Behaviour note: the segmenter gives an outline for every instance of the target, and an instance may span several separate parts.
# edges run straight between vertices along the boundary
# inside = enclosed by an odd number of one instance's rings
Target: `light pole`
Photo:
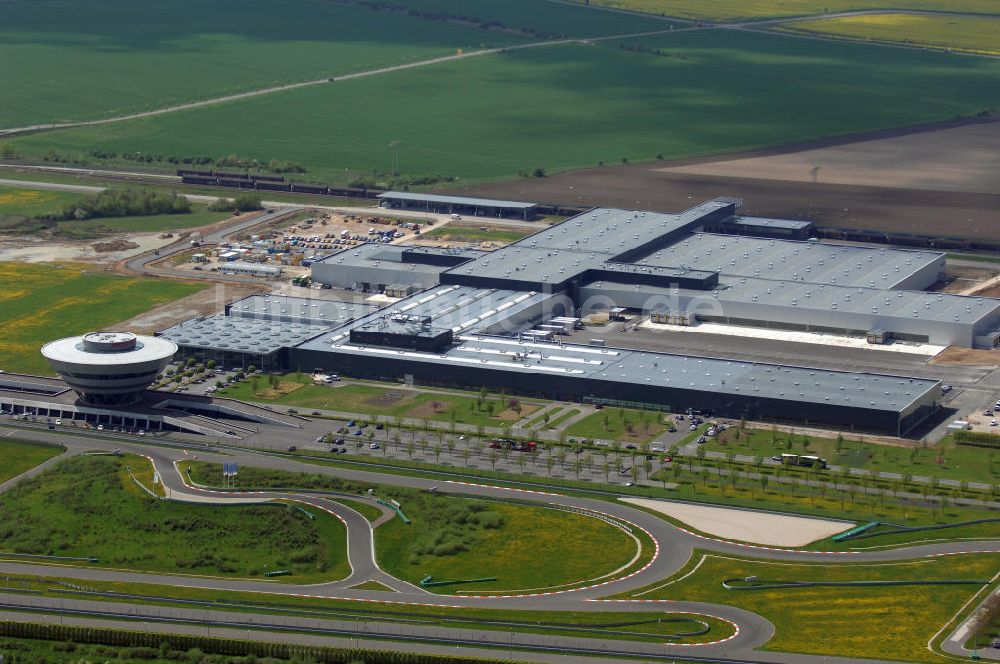
[[[392,152],[392,176],[398,175],[398,154],[399,148],[402,144],[402,140],[394,139],[389,143],[389,147]]]
[[[817,195],[818,175],[822,167],[816,164],[810,171],[812,179],[812,193],[811,197],[812,199],[810,216],[815,216],[818,214],[817,207]]]

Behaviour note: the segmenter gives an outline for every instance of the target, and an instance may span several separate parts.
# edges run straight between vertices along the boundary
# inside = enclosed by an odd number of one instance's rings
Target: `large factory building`
[[[353,376],[475,387],[490,386],[527,394],[595,402],[626,402],[673,410],[700,408],[722,416],[854,428],[905,435],[937,409],[941,386],[936,381],[753,363],[567,343],[546,330],[551,319],[581,317],[594,311],[630,309],[653,320],[692,325],[700,321],[856,336],[876,344],[897,341],[994,348],[1000,338],[1000,300],[926,292],[944,277],[945,256],[940,253],[830,244],[810,241],[811,223],[740,216],[738,201],[718,198],[678,214],[606,209],[591,210],[491,253],[372,244],[346,249],[313,265],[313,280],[333,286],[403,295],[403,299],[378,310],[354,309],[340,317],[297,319],[284,323],[269,317],[269,325],[316,326],[289,331],[288,339],[269,337],[283,347],[271,356],[291,367],[322,368]],[[183,324],[163,333],[188,352],[215,352],[211,330],[195,337]],[[250,345],[238,334],[243,318],[216,317],[244,347]],[[310,306],[290,299],[289,312]],[[255,306],[244,301],[235,311]]]

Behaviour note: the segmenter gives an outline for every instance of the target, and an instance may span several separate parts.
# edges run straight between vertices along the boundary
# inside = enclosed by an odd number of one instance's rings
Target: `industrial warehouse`
[[[971,347],[995,347],[1000,336],[1000,300],[926,292],[944,276],[945,255],[939,253],[811,242],[812,223],[739,216],[739,200],[715,199],[678,214],[606,209],[588,211],[493,252],[371,244],[347,248],[312,264],[313,281],[333,287],[386,294],[401,298],[382,308],[277,295],[249,297],[228,307],[225,315],[191,321],[161,332],[188,354],[268,367],[323,369],[352,376],[454,386],[504,388],[514,392],[597,403],[627,403],[668,410],[702,409],[727,417],[845,427],[905,435],[930,416],[939,406],[939,381],[833,371],[613,348],[604,343],[569,344],[561,326],[597,311],[624,312],[660,323],[692,325],[700,321],[860,337],[874,344],[897,341]]]

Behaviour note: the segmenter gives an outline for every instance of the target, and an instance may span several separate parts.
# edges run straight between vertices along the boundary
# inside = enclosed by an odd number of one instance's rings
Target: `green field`
[[[578,421],[566,429],[567,435],[578,438],[616,440],[628,443],[646,443],[667,429],[663,423],[664,417],[662,413],[629,409],[606,407]]]
[[[524,231],[455,224],[451,223],[444,227],[434,229],[422,234],[421,238],[456,242],[510,244],[533,233],[534,231]]]
[[[722,435],[708,440],[705,446],[708,450],[760,457],[769,457],[783,453],[813,454],[824,458],[833,465],[861,468],[875,472],[884,471],[917,476],[985,483],[1000,483],[1000,451],[968,446],[956,446],[947,438],[936,446],[907,448],[869,443],[847,436],[840,443],[835,439],[764,430],[747,429],[745,436],[739,436],[736,428],[731,428]]]
[[[207,225],[228,218],[229,214],[209,211],[206,204],[193,204],[191,213],[101,218],[55,222],[54,228],[43,227],[35,218],[54,213],[64,206],[86,199],[88,194],[5,186],[0,186],[0,233],[11,234],[38,233],[50,232],[55,236],[66,239],[91,239],[118,232],[133,232],[138,233],[188,229]]]
[[[163,502],[152,498],[136,486],[124,468],[133,464],[137,469],[149,463],[144,457],[126,456],[75,457],[17,486],[0,499],[0,546],[6,552],[79,557],[96,556],[100,566],[149,571],[251,577],[260,577],[266,568],[292,570],[294,581],[338,580],[350,574],[346,551],[346,530],[339,520],[317,512],[315,522],[284,506],[223,507]]]
[[[7,481],[62,453],[65,449],[60,446],[48,445],[10,440],[1,440],[0,445],[0,484]]]
[[[0,222],[9,217],[34,217],[52,212],[67,204],[76,202],[84,198],[85,194],[51,190],[33,189],[0,185]],[[6,178],[6,170],[1,173]]]
[[[221,221],[230,217],[229,213],[209,211],[205,205],[194,205],[192,213],[91,219],[85,220],[62,221],[57,224],[58,236],[89,238],[120,232],[145,233],[182,230],[196,228]]]
[[[809,15],[863,9],[911,9],[995,14],[1000,13],[995,0],[571,0],[580,3],[586,2],[595,5],[690,19],[727,20],[746,18],[760,18]]]
[[[760,615],[774,624],[777,635],[764,646],[768,650],[832,656],[845,656],[934,663],[942,660],[927,650],[927,643],[981,587],[977,585],[874,587],[867,588],[823,587],[744,591],[725,590],[722,585],[723,580],[756,576],[762,581],[819,581],[823,582],[905,580],[990,580],[1000,565],[1000,554],[961,555],[885,564],[798,564],[746,560],[696,552],[690,564],[675,575],[676,582],[669,585],[661,583],[628,595],[643,599],[666,599],[720,603],[745,609]],[[689,576],[681,578],[699,563],[697,570]]]
[[[91,266],[77,263],[31,263],[0,263],[0,368],[12,372],[52,375],[52,370],[39,352],[42,345],[57,338],[103,329],[161,304],[173,301],[204,289],[205,285],[179,281],[121,277],[92,271]]]
[[[135,112],[274,85],[316,79],[454,53],[456,49],[517,43],[524,37],[437,21],[422,20],[393,12],[382,12],[344,3],[328,3],[317,0],[294,0],[279,5],[221,0],[207,4],[186,0],[137,4],[126,0],[110,0],[96,4],[82,4],[68,0],[48,0],[26,3],[5,3],[0,8],[0,60],[9,64],[0,71],[0,86],[8,92],[0,117],[0,128],[49,121],[72,121]]]
[[[32,125],[41,122],[74,121],[125,114],[261,88],[395,65],[474,49],[516,44],[543,38],[632,33],[665,28],[664,22],[640,16],[615,15],[548,3],[540,7],[534,0],[436,0],[413,6],[423,15],[366,7],[359,3],[297,0],[275,4],[220,0],[207,4],[188,0],[137,3],[121,0],[84,4],[70,0],[42,0],[0,5],[0,79],[6,103],[0,111],[0,127]],[[284,158],[280,150],[269,158]],[[327,117],[336,126],[338,118]]]
[[[465,181],[517,176],[540,167],[552,172],[583,166],[722,152],[952,118],[1000,105],[1000,61],[951,57],[946,54],[744,32],[712,31],[687,33],[627,42],[625,46],[663,51],[661,56],[622,49],[616,41],[587,46],[571,45],[521,51],[351,81],[335,87],[311,88],[220,106],[115,124],[42,133],[12,140],[15,150],[41,156],[51,148],[62,154],[82,156],[91,149],[222,156],[234,152],[261,159],[277,153],[307,166],[311,177],[341,182],[347,173],[386,169],[385,126],[401,141],[400,168],[405,175],[453,175]],[[517,81],[517,95],[531,103],[510,103],[510,81]]]
[[[511,399],[492,394],[484,399],[471,393],[467,396],[446,393],[424,392],[400,386],[390,388],[371,385],[344,385],[335,387],[314,384],[310,376],[290,374],[280,378],[290,384],[300,383],[302,387],[280,396],[268,391],[266,379],[261,379],[256,383],[251,379],[219,391],[218,395],[238,399],[285,405],[303,409],[320,409],[379,417],[384,421],[392,417],[471,425],[500,426],[513,423],[537,410],[540,406],[514,399],[515,407],[511,407]]]
[[[607,574],[630,562],[637,551],[636,542],[622,531],[602,521],[585,516],[524,504],[477,500],[386,485],[378,486],[331,476],[241,466],[237,488],[293,487],[302,490],[319,490],[358,494],[373,488],[380,498],[398,500],[411,525],[395,518],[375,529],[376,552],[380,566],[395,577],[417,583],[429,574],[437,580],[462,580],[497,576],[498,581],[436,588],[437,592],[522,590],[572,584]],[[189,461],[182,465],[198,483],[221,485],[220,465]],[[652,555],[645,545],[643,555]]]
[[[847,17],[789,23],[781,27],[787,31],[886,42],[975,53],[1000,54],[1000,41],[997,37],[1000,32],[1000,16],[995,18],[959,16],[939,16],[896,14],[888,14]]]

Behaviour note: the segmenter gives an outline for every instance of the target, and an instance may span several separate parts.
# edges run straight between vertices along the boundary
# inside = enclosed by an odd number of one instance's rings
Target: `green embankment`
[[[60,446],[18,441],[9,439],[0,441],[0,484],[18,476],[61,453],[66,449]]]
[[[156,500],[136,486],[124,467],[130,465],[139,471],[148,461],[140,456],[76,456],[0,495],[0,541],[4,553],[99,558],[95,566],[173,573],[248,577],[260,577],[265,570],[291,570],[290,581],[299,582],[342,579],[349,573],[346,551],[346,530],[338,519],[318,512],[314,521],[286,505],[227,507],[178,503]]]

